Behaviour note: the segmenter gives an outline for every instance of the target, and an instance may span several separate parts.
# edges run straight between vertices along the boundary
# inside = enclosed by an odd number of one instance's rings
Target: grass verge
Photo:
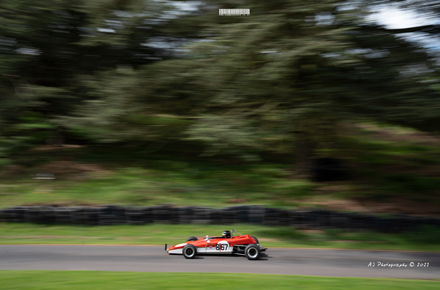
[[[380,290],[397,289],[405,290],[410,289],[438,289],[439,281],[360,278],[343,278],[302,276],[249,274],[191,273],[156,273],[77,271],[0,271],[0,289],[12,290],[17,289],[47,290],[54,289],[58,290],[81,289],[129,289],[133,290],[138,289],[200,289],[201,285],[206,289],[214,290],[231,288],[244,290],[249,289],[300,289],[304,290],[311,289],[317,290],[322,289],[355,289],[359,290],[374,289]]]
[[[240,224],[236,225],[182,225],[154,224],[138,226],[132,225],[108,226],[85,226],[45,225],[0,223],[0,244],[82,244],[86,245],[101,244],[115,245],[119,244],[130,245],[170,245],[180,243],[190,236],[204,237],[205,235],[218,236],[226,229],[234,228],[241,233],[255,236],[259,239],[262,246],[269,247],[327,248],[387,250],[430,251],[440,251],[440,230],[436,228],[422,228],[413,232],[394,234],[367,232],[359,232],[335,230],[296,230],[290,227],[277,227]]]
[[[318,207],[309,200],[317,197],[328,201],[341,199],[354,200],[361,199],[376,203],[391,202],[398,205],[402,199],[423,205],[421,210],[414,210],[415,205],[405,208],[403,212],[412,213],[426,213],[427,206],[436,208],[430,212],[438,213],[440,200],[435,193],[440,184],[440,162],[438,145],[430,144],[421,145],[416,143],[408,132],[406,139],[393,140],[404,137],[396,133],[368,127],[338,140],[341,146],[340,150],[331,154],[344,157],[350,170],[350,180],[321,183],[292,178],[292,165],[285,155],[282,161],[274,157],[263,159],[259,162],[245,162],[239,159],[230,157],[205,158],[191,151],[176,151],[176,147],[152,154],[144,150],[112,146],[108,147],[63,148],[50,151],[30,151],[17,158],[16,167],[0,169],[0,203],[3,207],[38,204],[85,205],[119,204],[124,205],[154,205],[164,203],[179,205],[197,205],[213,207],[221,207],[232,204],[263,204],[268,206],[292,208],[299,207]],[[54,174],[55,180],[33,179],[36,174]]]

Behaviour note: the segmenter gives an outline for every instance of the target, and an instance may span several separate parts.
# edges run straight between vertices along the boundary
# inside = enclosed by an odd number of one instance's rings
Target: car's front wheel
[[[245,249],[245,253],[246,257],[250,260],[255,260],[259,258],[260,254],[260,249],[257,245],[253,244],[249,244]]]
[[[186,259],[191,259],[195,257],[197,253],[197,250],[195,246],[191,245],[186,245],[183,249],[183,254]]]

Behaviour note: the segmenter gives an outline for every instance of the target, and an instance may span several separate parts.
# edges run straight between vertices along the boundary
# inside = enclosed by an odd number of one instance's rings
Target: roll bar
[[[233,228],[231,231],[231,240],[233,236],[233,232],[235,232],[241,236],[243,235],[237,231],[236,232]]]

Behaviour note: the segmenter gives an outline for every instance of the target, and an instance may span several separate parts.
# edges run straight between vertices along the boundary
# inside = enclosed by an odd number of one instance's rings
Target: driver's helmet
[[[222,235],[223,238],[231,238],[231,232],[226,230],[226,231],[223,232]]]

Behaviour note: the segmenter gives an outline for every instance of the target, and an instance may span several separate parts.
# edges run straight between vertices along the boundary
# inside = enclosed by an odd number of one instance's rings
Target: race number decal
[[[224,251],[228,250],[229,246],[229,243],[226,241],[223,241],[219,242],[216,246],[216,250],[222,252],[220,251]]]

